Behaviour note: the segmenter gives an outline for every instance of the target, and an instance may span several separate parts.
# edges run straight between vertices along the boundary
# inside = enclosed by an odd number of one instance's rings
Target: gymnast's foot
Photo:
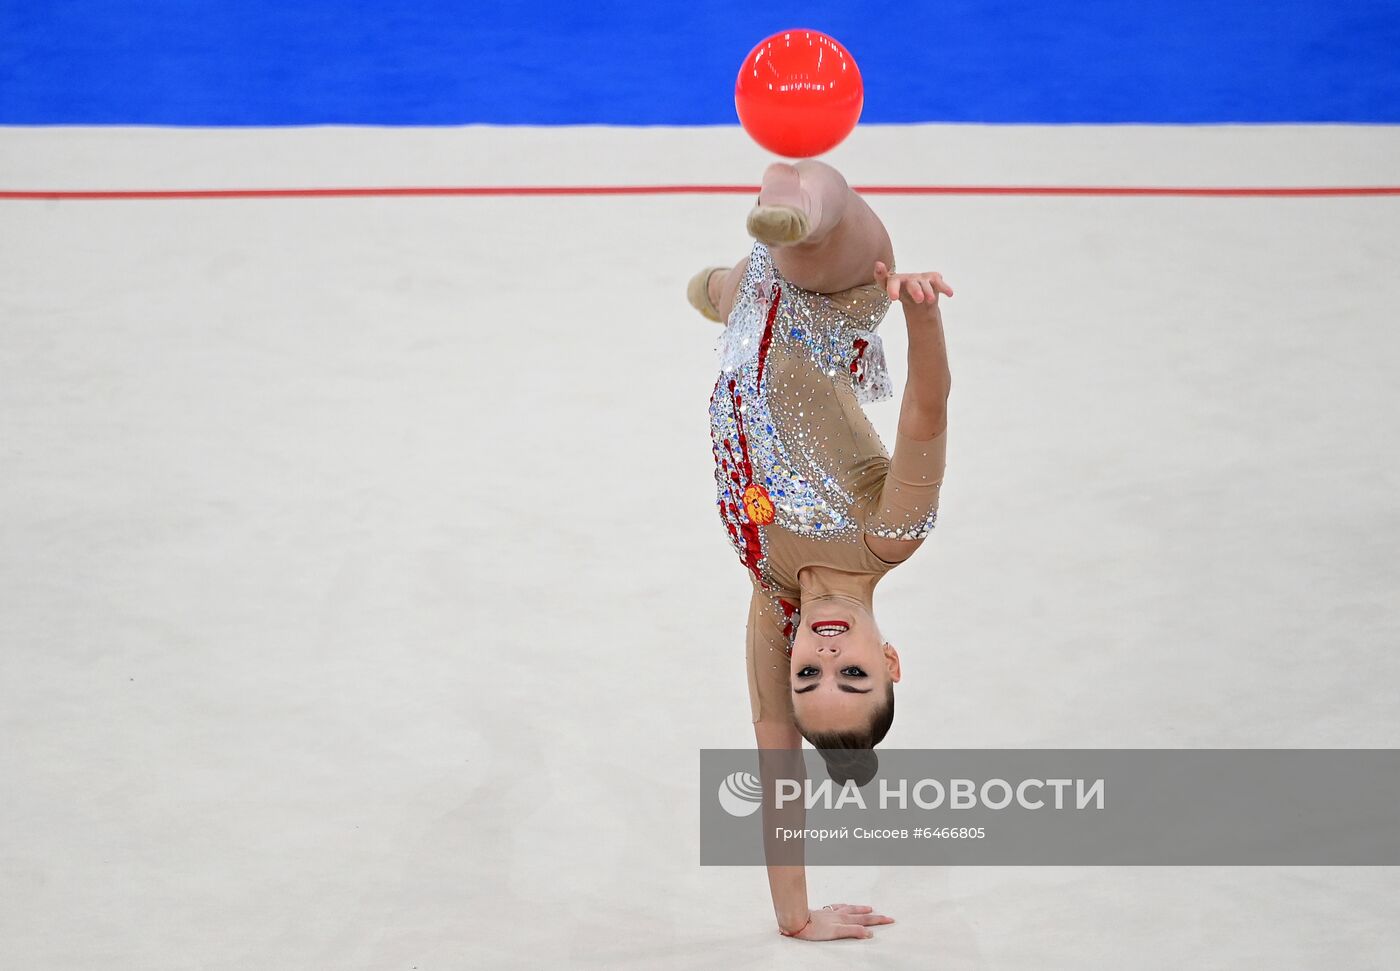
[[[724,322],[719,310],[722,299],[722,289],[724,274],[728,272],[729,267],[709,267],[696,274],[689,282],[687,289],[687,298],[690,304],[706,318],[716,322]]]
[[[796,166],[785,163],[774,163],[765,171],[757,205],[751,211],[747,219],[747,229],[751,236],[768,245],[792,245],[804,241],[820,221],[820,212],[812,211],[816,200],[803,189],[799,170]]]

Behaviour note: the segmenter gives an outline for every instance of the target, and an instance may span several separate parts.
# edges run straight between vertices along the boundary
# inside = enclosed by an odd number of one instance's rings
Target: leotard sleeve
[[[936,521],[946,463],[946,430],[931,440],[921,441],[897,432],[896,445],[879,496],[871,506],[872,514],[865,520],[865,532],[870,535],[897,540],[922,540],[931,532]]]
[[[782,601],[755,586],[751,596],[746,633],[748,680],[753,722],[766,721],[792,722],[793,716],[790,691],[789,660],[791,627],[797,620],[797,613]]]

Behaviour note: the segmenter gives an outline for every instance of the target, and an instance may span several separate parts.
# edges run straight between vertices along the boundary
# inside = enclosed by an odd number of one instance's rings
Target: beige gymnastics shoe
[[[723,319],[709,294],[709,283],[713,274],[717,272],[726,272],[731,268],[718,266],[704,269],[691,278],[687,286],[687,298],[689,303],[706,318],[712,321],[723,323]]]
[[[810,234],[812,227],[807,213],[795,207],[778,205],[756,205],[747,216],[747,228],[750,235],[759,241],[769,245],[790,245],[800,242]]]

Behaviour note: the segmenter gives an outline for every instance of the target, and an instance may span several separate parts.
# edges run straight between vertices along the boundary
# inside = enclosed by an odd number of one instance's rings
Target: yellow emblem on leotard
[[[745,511],[750,521],[758,525],[765,525],[773,522],[775,515],[775,507],[766,489],[762,485],[752,484],[745,489],[743,496],[743,503]]]

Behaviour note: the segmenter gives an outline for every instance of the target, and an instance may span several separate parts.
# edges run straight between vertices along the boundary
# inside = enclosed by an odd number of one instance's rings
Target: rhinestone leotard
[[[780,275],[763,244],[756,242],[718,348],[722,368],[709,402],[717,506],[729,539],[753,582],[746,641],[753,718],[790,716],[787,662],[801,604],[797,572],[812,563],[879,578],[897,565],[877,558],[865,543],[864,535],[918,542],[934,528],[945,461],[945,435],[923,442],[898,435],[892,461],[860,405],[892,396],[892,390],[877,328],[891,304],[882,290],[872,284],[829,295],[796,288]]]

